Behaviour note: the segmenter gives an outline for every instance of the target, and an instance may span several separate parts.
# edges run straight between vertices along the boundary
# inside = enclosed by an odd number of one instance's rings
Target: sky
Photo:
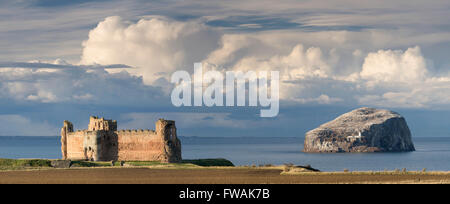
[[[245,1],[181,0],[148,1],[140,0],[63,1],[57,0],[0,0],[0,136],[58,136],[64,119],[72,121],[77,129],[86,129],[90,114],[118,120],[120,129],[153,129],[157,118],[176,119],[179,135],[207,137],[253,136],[274,137],[302,137],[305,132],[346,112],[359,107],[372,107],[393,110],[405,116],[414,137],[449,137],[450,105],[450,1],[388,0],[371,1],[329,0],[249,0]],[[280,114],[274,118],[259,118],[259,108],[244,107],[178,108],[173,106],[170,100],[170,93],[174,85],[169,82],[171,74],[179,70],[193,71],[195,62],[202,62],[207,70],[230,71],[262,71],[275,70],[280,72]]]

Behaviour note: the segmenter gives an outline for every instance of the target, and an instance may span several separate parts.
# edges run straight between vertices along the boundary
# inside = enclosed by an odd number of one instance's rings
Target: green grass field
[[[47,168],[51,167],[51,160],[35,159],[0,159],[0,170],[12,170],[16,169],[33,168]]]
[[[184,160],[179,163],[163,163],[156,161],[132,161],[122,162],[118,161],[114,162],[103,162],[81,161],[72,161],[71,167],[76,167],[80,168],[85,167],[117,167],[121,166],[132,167],[134,166],[139,167],[154,167],[158,166],[167,167],[177,167],[181,168],[196,167],[234,167],[233,163],[225,159],[199,159],[195,160]],[[52,160],[44,159],[0,159],[0,170],[12,170],[31,169],[52,168],[51,164]]]

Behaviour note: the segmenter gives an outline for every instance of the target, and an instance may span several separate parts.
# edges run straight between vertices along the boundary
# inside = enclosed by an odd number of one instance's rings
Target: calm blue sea
[[[299,165],[310,165],[323,171],[341,171],[345,169],[353,170],[390,170],[406,168],[409,170],[421,170],[425,168],[428,170],[450,171],[450,138],[413,138],[417,151],[408,153],[363,153],[341,154],[311,154],[301,152],[303,145],[303,138],[210,138],[188,137],[181,137],[183,149],[183,159],[211,158],[226,158],[232,161],[236,165],[247,165],[276,164],[293,163]],[[0,137],[0,158],[48,158],[52,159],[61,157],[59,137]]]

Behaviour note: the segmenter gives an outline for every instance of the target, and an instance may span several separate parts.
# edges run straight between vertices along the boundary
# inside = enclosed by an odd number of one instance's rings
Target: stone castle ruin
[[[68,121],[64,121],[64,126],[61,131],[62,156],[64,160],[78,160],[101,161],[150,161],[173,162],[180,162],[182,158],[181,155],[181,143],[177,136],[175,122],[167,120],[161,119],[157,121],[155,130],[117,130],[117,121],[113,120],[105,120],[104,118],[90,117],[90,122],[87,130],[82,130],[74,131],[72,123]]]

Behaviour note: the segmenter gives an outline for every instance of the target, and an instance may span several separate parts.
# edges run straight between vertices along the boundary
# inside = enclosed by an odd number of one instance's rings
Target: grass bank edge
[[[117,167],[122,166],[135,166],[139,167],[156,166],[162,166],[185,167],[234,167],[234,165],[231,161],[221,158],[216,159],[206,159],[184,160],[179,163],[163,163],[156,161],[128,161],[124,162],[118,161],[103,162],[85,161],[71,161],[71,167],[109,167],[113,166]],[[51,162],[56,160],[44,159],[4,159],[0,158],[0,170],[4,169],[29,168],[52,168]]]

